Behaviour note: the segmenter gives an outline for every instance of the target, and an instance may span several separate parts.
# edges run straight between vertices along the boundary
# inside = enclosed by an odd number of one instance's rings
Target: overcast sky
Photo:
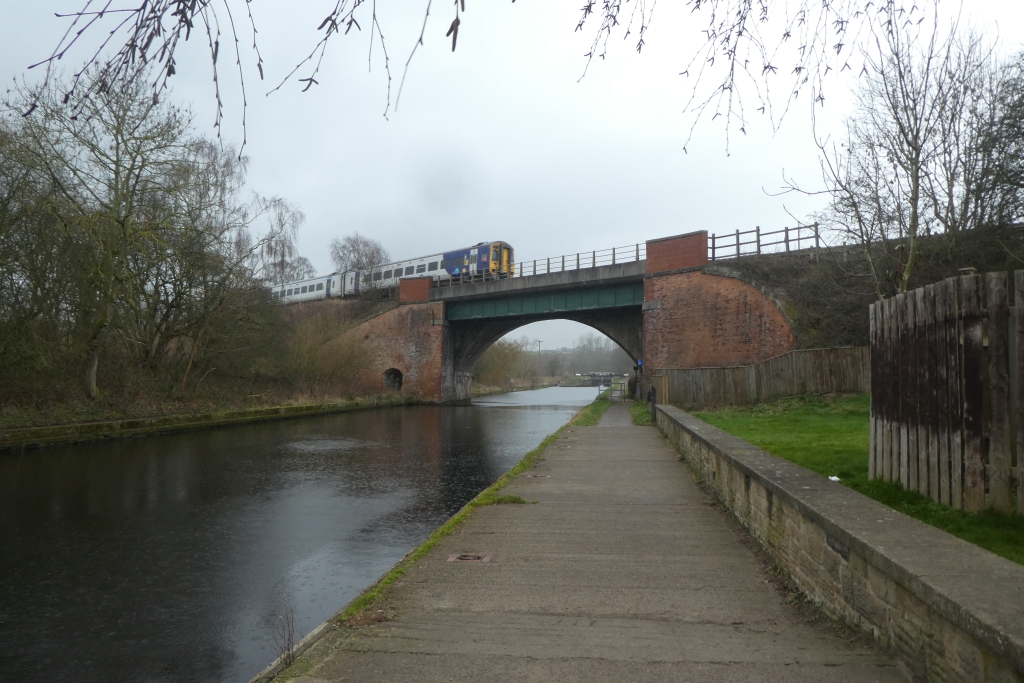
[[[423,45],[413,60],[398,110],[393,105],[403,65],[420,30],[424,0],[379,1],[393,78],[391,112],[384,119],[388,85],[379,48],[373,54],[373,72],[367,72],[368,29],[331,42],[316,86],[304,94],[296,81],[265,95],[314,45],[317,26],[334,1],[285,2],[252,1],[267,78],[260,83],[244,30],[242,59],[249,88],[248,130],[249,184],[252,191],[286,198],[306,214],[298,247],[322,273],[332,269],[326,248],[330,240],[356,231],[380,240],[395,258],[411,257],[496,239],[513,244],[518,261],[629,244],[700,229],[721,233],[790,225],[819,207],[815,198],[769,195],[782,185],[783,172],[812,187],[820,178],[811,131],[809,102],[796,102],[777,133],[756,113],[744,136],[734,134],[728,152],[720,123],[703,122],[683,153],[692,120],[683,113],[693,83],[681,75],[701,34],[684,0],[658,2],[643,53],[636,54],[633,41],[614,40],[608,60],[594,63],[580,81],[594,28],[574,33],[581,3],[577,0],[467,1],[455,54],[444,36],[453,13],[449,2],[435,2]],[[35,78],[25,67],[47,56],[68,24],[53,14],[80,8],[83,0],[0,0],[0,76]],[[206,44],[194,36],[179,56],[172,97],[193,107],[199,132],[213,135],[214,108]],[[1019,50],[1024,40],[1023,3],[1004,0],[970,0],[964,18],[991,34],[999,33],[1003,51]],[[226,106],[223,140],[237,146],[242,140],[241,108],[232,61],[221,48],[221,80]],[[590,328],[564,321],[529,325],[512,334],[543,340],[544,349],[566,345]],[[838,126],[850,104],[849,80],[832,82],[818,125],[823,132]],[[82,49],[67,58],[74,65],[87,57]]]

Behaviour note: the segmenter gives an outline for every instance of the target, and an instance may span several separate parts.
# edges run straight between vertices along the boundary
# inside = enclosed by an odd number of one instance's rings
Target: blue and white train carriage
[[[351,270],[288,283],[271,288],[271,295],[285,303],[290,303],[336,297],[347,297],[359,295],[363,289],[380,289],[397,287],[401,278],[431,276],[437,281],[485,276],[489,279],[498,279],[512,277],[515,271],[514,252],[512,247],[504,242],[482,242],[471,247],[377,266],[367,271]]]

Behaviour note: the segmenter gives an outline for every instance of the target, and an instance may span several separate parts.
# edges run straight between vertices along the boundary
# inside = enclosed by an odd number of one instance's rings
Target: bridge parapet
[[[436,287],[430,291],[430,301],[450,301],[506,295],[521,292],[535,292],[572,287],[612,284],[634,281],[642,281],[646,273],[646,261],[642,260],[617,264],[570,270],[499,280],[493,280],[449,287]]]

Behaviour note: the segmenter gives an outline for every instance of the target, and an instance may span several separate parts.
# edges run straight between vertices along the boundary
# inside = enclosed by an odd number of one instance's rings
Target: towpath
[[[749,539],[692,479],[687,468],[655,428],[633,426],[626,405],[615,405],[596,427],[571,427],[544,452],[542,461],[501,491],[539,503],[483,507],[388,590],[387,598],[356,624],[335,629],[303,656],[301,681],[374,681],[427,683],[437,681],[652,681],[893,682],[906,680],[892,661],[817,614],[811,607],[787,604],[785,592],[772,579]],[[483,555],[490,562],[451,562],[449,556],[462,553]]]

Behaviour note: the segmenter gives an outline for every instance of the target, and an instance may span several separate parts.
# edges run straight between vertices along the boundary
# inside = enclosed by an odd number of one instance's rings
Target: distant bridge
[[[736,277],[712,261],[725,258],[721,238],[710,240],[706,231],[649,241],[629,248],[558,257],[519,264],[516,278],[458,283],[437,287],[430,277],[402,279],[399,290],[400,306],[364,323],[349,334],[365,342],[374,358],[371,373],[389,377],[387,385],[430,401],[461,400],[470,397],[472,370],[488,347],[507,333],[531,322],[563,318],[589,325],[618,343],[648,374],[673,367],[747,364],[786,352],[793,347],[793,336],[786,315],[763,289]],[[736,233],[730,247],[731,255],[802,249],[818,239],[814,227],[766,233]]]

